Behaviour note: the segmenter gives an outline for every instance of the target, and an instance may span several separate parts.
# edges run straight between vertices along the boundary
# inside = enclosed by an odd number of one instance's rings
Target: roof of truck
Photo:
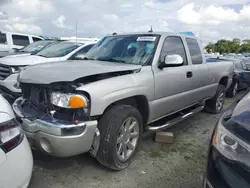
[[[188,36],[190,38],[196,38],[195,36],[187,35],[189,34],[184,34],[169,32],[134,32],[130,33],[118,33],[115,35],[112,36],[130,35],[158,35],[171,36],[169,35],[178,36],[186,36],[186,37]]]

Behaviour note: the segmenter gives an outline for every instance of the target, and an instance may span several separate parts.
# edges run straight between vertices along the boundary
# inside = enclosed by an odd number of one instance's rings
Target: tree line
[[[205,49],[208,53],[215,52],[219,52],[220,54],[227,53],[250,53],[250,40],[243,40],[236,38],[232,39],[234,40],[227,40],[223,39],[219,40],[215,43],[209,43],[205,48]]]

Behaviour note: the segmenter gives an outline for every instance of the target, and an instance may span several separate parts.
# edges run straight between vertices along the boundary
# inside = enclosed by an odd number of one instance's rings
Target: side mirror
[[[180,55],[176,54],[172,54],[174,55],[166,55],[164,58],[164,62],[161,63],[159,67],[159,68],[170,67],[179,66],[183,65],[183,59]]]
[[[85,57],[85,55],[83,54],[78,54],[73,58],[76,59],[83,60]]]

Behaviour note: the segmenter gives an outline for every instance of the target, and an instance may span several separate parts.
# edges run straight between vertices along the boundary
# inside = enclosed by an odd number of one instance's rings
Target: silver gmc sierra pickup
[[[14,102],[13,107],[32,146],[50,155],[62,157],[77,155],[89,151],[100,163],[109,168],[119,170],[126,168],[129,164],[138,147],[143,130],[160,131],[204,109],[211,113],[219,113],[223,107],[226,89],[231,85],[233,70],[233,63],[229,61],[214,63],[206,63],[200,42],[194,37],[186,35],[158,32],[151,32],[147,33],[138,33],[107,36],[101,40],[84,56],[84,60],[47,63],[27,67],[22,70],[18,78],[23,95]]]

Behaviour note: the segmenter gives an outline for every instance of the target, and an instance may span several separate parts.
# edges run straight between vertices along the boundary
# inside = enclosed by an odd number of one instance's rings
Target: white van
[[[41,37],[33,35],[27,34],[18,33],[8,32],[0,31],[0,51],[10,51],[14,49],[20,49],[24,47],[33,42],[40,41],[38,40],[43,40]]]

